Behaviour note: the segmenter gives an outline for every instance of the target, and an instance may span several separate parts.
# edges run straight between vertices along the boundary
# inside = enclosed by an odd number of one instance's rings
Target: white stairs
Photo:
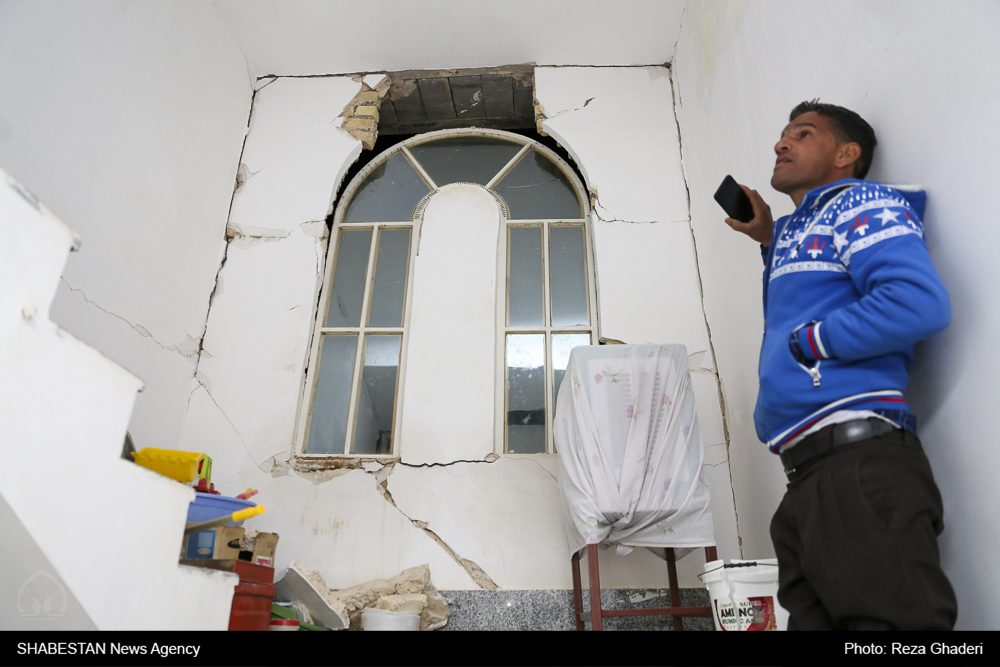
[[[178,559],[188,504],[195,498],[191,489],[120,458],[126,429],[141,380],[49,321],[49,310],[69,251],[77,244],[75,234],[6,173],[0,169],[0,629],[226,630],[237,575],[178,565]]]

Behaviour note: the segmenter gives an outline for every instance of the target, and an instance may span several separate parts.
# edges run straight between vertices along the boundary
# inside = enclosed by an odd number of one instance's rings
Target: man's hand
[[[756,191],[741,184],[740,186],[748,196],[751,202],[754,213],[753,220],[745,223],[732,218],[726,218],[725,222],[735,230],[747,235],[755,241],[765,246],[770,246],[773,222],[770,208]]]

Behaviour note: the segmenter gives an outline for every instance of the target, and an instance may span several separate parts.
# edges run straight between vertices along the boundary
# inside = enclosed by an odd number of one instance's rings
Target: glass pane
[[[401,326],[402,322],[409,251],[410,229],[382,229],[379,233],[379,238],[372,294],[372,298],[368,321],[369,326]]]
[[[510,219],[578,219],[583,217],[582,208],[575,189],[569,180],[555,164],[545,156],[534,150],[523,157],[518,163],[498,184],[495,189],[508,204]]]
[[[586,281],[585,239],[583,226],[551,226],[549,243],[550,257],[550,295],[552,303],[552,326],[588,325],[588,299]]]
[[[390,454],[395,401],[396,380],[398,371],[401,335],[378,335],[366,337],[364,357],[352,454]]]
[[[414,146],[409,149],[424,169],[439,187],[454,182],[470,182],[485,185],[520,151],[523,146],[501,138],[477,136],[463,136],[436,140]]]
[[[590,334],[554,334],[552,341],[553,385],[553,392],[554,402],[558,397],[558,392],[566,372],[571,351],[574,347],[590,344]]]
[[[508,326],[544,326],[543,270],[542,265],[542,227],[509,227],[508,247],[509,261],[508,290],[509,307]]]
[[[331,287],[325,327],[341,326],[359,326],[360,322],[372,233],[372,229],[343,229],[339,235],[333,282]]]
[[[344,222],[399,222],[411,220],[415,208],[423,196],[429,193],[429,189],[402,153],[396,153],[374,169],[357,189],[344,216]]]
[[[343,454],[345,450],[346,429],[358,335],[330,335],[322,337],[320,357],[306,449],[306,453],[326,453]]]
[[[507,367],[508,377],[507,400],[507,452],[512,453],[544,453],[546,448],[545,415],[545,334],[509,334],[507,338]]]

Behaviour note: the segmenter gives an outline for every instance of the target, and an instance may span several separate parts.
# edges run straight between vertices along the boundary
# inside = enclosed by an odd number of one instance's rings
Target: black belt
[[[808,436],[792,447],[780,454],[786,475],[794,473],[797,468],[808,461],[826,456],[832,453],[835,448],[856,442],[879,437],[894,430],[901,430],[898,426],[878,418],[869,418],[850,421],[826,427]]]

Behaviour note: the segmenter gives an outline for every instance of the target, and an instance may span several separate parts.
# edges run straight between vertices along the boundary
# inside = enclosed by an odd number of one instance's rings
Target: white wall
[[[0,555],[0,627],[7,629],[225,629],[237,576],[178,565],[177,559],[187,507],[194,495],[189,488],[120,458],[122,443],[140,380],[49,320],[50,307],[67,257],[77,235],[0,169],[0,370],[0,522],[6,530]]]
[[[230,245],[209,320],[198,376],[180,448],[209,453],[214,458],[213,479],[225,494],[254,486],[268,511],[254,525],[281,534],[278,568],[297,558],[317,568],[334,588],[356,584],[429,562],[434,583],[445,590],[497,586],[510,589],[567,588],[572,584],[556,483],[558,464],[555,455],[494,457],[492,444],[493,392],[462,397],[463,411],[485,414],[487,445],[448,435],[449,424],[434,420],[416,425],[406,417],[419,398],[424,413],[439,415],[455,407],[444,391],[421,389],[420,396],[405,394],[403,427],[395,448],[403,460],[391,467],[372,462],[359,469],[306,472],[294,464],[292,436],[323,266],[316,261],[327,240],[306,232],[308,225],[320,228],[336,185],[359,152],[359,143],[338,128],[337,115],[361,87],[349,77],[281,78],[259,90],[242,164],[252,176],[237,193],[229,228],[236,238]],[[603,222],[594,222],[602,334],[630,342],[684,342],[692,354],[693,378],[708,455],[706,473],[718,499],[714,509],[724,556],[738,556],[732,498],[717,391],[701,305],[666,69],[560,68],[537,71],[536,94],[550,118],[545,125],[578,159],[599,191]],[[626,558],[607,557],[601,580],[609,587],[665,587],[665,564],[643,549]],[[479,334],[468,341],[466,353],[482,356],[489,376],[494,368],[495,330],[490,308],[486,346],[475,347]],[[623,136],[619,121],[622,107],[631,107],[644,122]],[[681,560],[684,586],[700,586],[694,575],[702,556]],[[418,297],[413,304],[412,323],[418,323],[427,304]],[[482,255],[496,257],[496,225]],[[409,372],[420,368],[411,331]],[[433,225],[434,199],[426,209]],[[444,465],[415,468],[428,460]],[[492,293],[494,268],[485,292]]]
[[[1000,489],[995,480],[1000,467],[1000,453],[994,445],[993,399],[1000,394],[1000,360],[983,348],[1000,326],[995,296],[1000,290],[1000,269],[992,254],[1000,242],[1000,228],[995,223],[994,191],[1000,176],[1000,84],[994,74],[1000,61],[1000,4],[981,2],[688,2],[674,59],[685,170],[690,188],[693,223],[699,247],[706,305],[725,391],[732,445],[734,480],[744,554],[752,558],[771,554],[767,525],[786,484],[778,461],[755,439],[752,418],[756,389],[756,358],[762,330],[760,287],[761,264],[756,245],[729,229],[711,195],[726,173],[760,191],[777,216],[791,212],[791,201],[769,188],[774,143],[796,103],[815,97],[856,110],[874,126],[880,142],[870,177],[888,182],[916,183],[927,187],[929,196],[925,222],[929,249],[952,298],[953,322],[947,331],[920,347],[907,398],[919,416],[922,439],[944,496],[946,529],[941,539],[944,564],[959,596],[959,628],[1000,628],[1000,614],[994,602],[1000,593],[997,579],[982,576],[982,563],[1000,547],[999,523],[991,509],[1000,505]]]
[[[224,245],[225,226],[252,95],[252,72],[214,8],[209,2],[108,1],[64,2],[8,0],[0,4],[0,163],[80,234],[83,248],[69,258],[53,309],[53,318],[145,381],[130,426],[138,446],[174,447],[181,431],[197,353]]]

